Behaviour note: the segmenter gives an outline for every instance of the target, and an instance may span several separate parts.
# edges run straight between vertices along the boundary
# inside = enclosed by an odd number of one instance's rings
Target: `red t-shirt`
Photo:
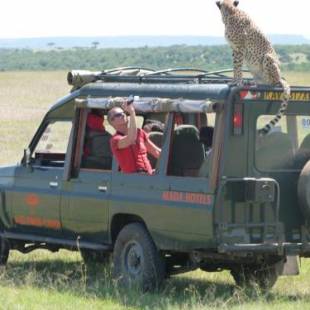
[[[106,131],[105,130],[105,128],[103,124],[104,120],[103,117],[90,113],[89,113],[87,117],[86,126],[87,126],[87,130],[102,132]],[[90,155],[90,151],[88,145],[85,144],[84,146],[84,150],[83,155],[87,157],[88,156]]]
[[[125,148],[121,149],[118,148],[118,141],[124,136],[118,132],[112,137],[110,141],[112,153],[116,158],[119,164],[121,171],[125,173],[132,173],[136,172],[143,171],[147,172],[148,174],[152,174],[152,168],[150,163],[147,157],[147,149],[145,143],[148,139],[147,135],[142,129],[138,129],[137,134],[136,143],[129,146]]]
[[[89,113],[87,117],[87,127],[92,130],[99,131],[105,131],[105,128],[103,124],[104,120],[104,118],[100,116],[90,113]]]

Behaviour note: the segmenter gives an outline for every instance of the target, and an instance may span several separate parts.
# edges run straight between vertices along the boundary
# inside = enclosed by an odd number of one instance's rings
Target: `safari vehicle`
[[[255,283],[264,289],[270,288],[286,268],[287,262],[292,266],[297,256],[310,257],[310,163],[310,87],[292,87],[292,94],[287,113],[269,135],[259,136],[258,131],[279,111],[282,89],[254,85],[249,79],[244,87],[231,86],[229,73],[187,69],[180,69],[157,71],[141,68],[123,68],[99,72],[73,71],[68,74],[68,81],[73,87],[72,92],[50,108],[25,152],[20,164],[0,169],[1,264],[6,264],[10,249],[25,253],[41,248],[56,251],[62,248],[80,251],[86,263],[94,262],[109,263],[113,252],[113,275],[124,285],[136,284],[144,290],[157,288],[167,276],[200,268],[205,271],[229,270],[238,285]],[[106,152],[101,158],[110,158],[103,166],[100,158],[89,163],[83,154],[88,129],[86,125],[88,113],[93,109],[103,111],[105,115],[110,108],[123,102],[130,95],[135,96],[134,104],[141,127],[148,118],[165,122],[164,133],[150,132],[150,138],[162,148],[160,159],[151,159],[154,170],[153,176],[139,173],[122,174],[109,149],[109,139],[103,138]],[[198,133],[204,126],[213,132],[211,152],[206,149]],[[107,134],[109,138],[113,133],[105,120]]]

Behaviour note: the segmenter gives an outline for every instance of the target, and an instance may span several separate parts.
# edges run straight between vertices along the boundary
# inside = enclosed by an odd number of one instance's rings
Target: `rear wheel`
[[[270,265],[262,264],[263,265],[245,266],[243,265],[230,271],[237,285],[241,287],[253,289],[253,288],[257,287],[263,291],[266,291],[272,288],[276,282],[278,277],[277,269],[275,264]]]
[[[125,226],[120,232],[116,240],[114,249],[113,258],[114,266],[113,275],[120,285],[126,287],[135,287],[144,291],[153,290],[159,287],[164,278],[165,274],[164,262],[151,237],[145,227],[139,223],[133,223]]]
[[[0,237],[0,266],[2,266],[6,265],[8,258],[10,249],[10,245],[8,240]]]

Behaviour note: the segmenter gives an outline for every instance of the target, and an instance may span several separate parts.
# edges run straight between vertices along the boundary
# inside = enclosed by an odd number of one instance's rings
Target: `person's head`
[[[109,110],[107,117],[109,123],[117,130],[123,129],[127,128],[128,124],[128,119],[126,114],[121,107],[113,107],[113,108]]]
[[[92,108],[90,111],[91,114],[102,117],[104,116],[104,110],[102,109],[98,109]]]
[[[164,124],[161,122],[157,120],[150,119],[146,119],[144,123],[143,129],[145,132],[149,132],[153,131],[162,132],[164,131]]]
[[[99,130],[101,131],[105,129],[104,124],[104,111],[101,109],[91,109],[87,117],[87,128],[91,130]]]
[[[208,148],[212,147],[212,145],[214,129],[213,127],[205,126],[203,127],[201,127],[199,131],[200,142],[202,143]]]

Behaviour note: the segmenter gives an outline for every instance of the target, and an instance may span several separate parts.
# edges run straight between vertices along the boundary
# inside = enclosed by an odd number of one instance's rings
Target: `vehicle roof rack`
[[[232,77],[233,69],[228,69],[212,71],[208,71],[200,69],[190,68],[170,68],[157,71],[151,68],[139,67],[132,66],[130,67],[120,67],[96,72],[81,70],[74,70],[69,72],[67,78],[69,85],[73,85],[73,90],[77,89],[89,83],[96,82],[116,82],[139,83],[167,83],[206,84],[210,83],[225,84],[232,82]],[[251,84],[253,80],[252,78],[245,78],[244,80],[246,84]],[[250,71],[246,70],[242,71],[246,73]]]

